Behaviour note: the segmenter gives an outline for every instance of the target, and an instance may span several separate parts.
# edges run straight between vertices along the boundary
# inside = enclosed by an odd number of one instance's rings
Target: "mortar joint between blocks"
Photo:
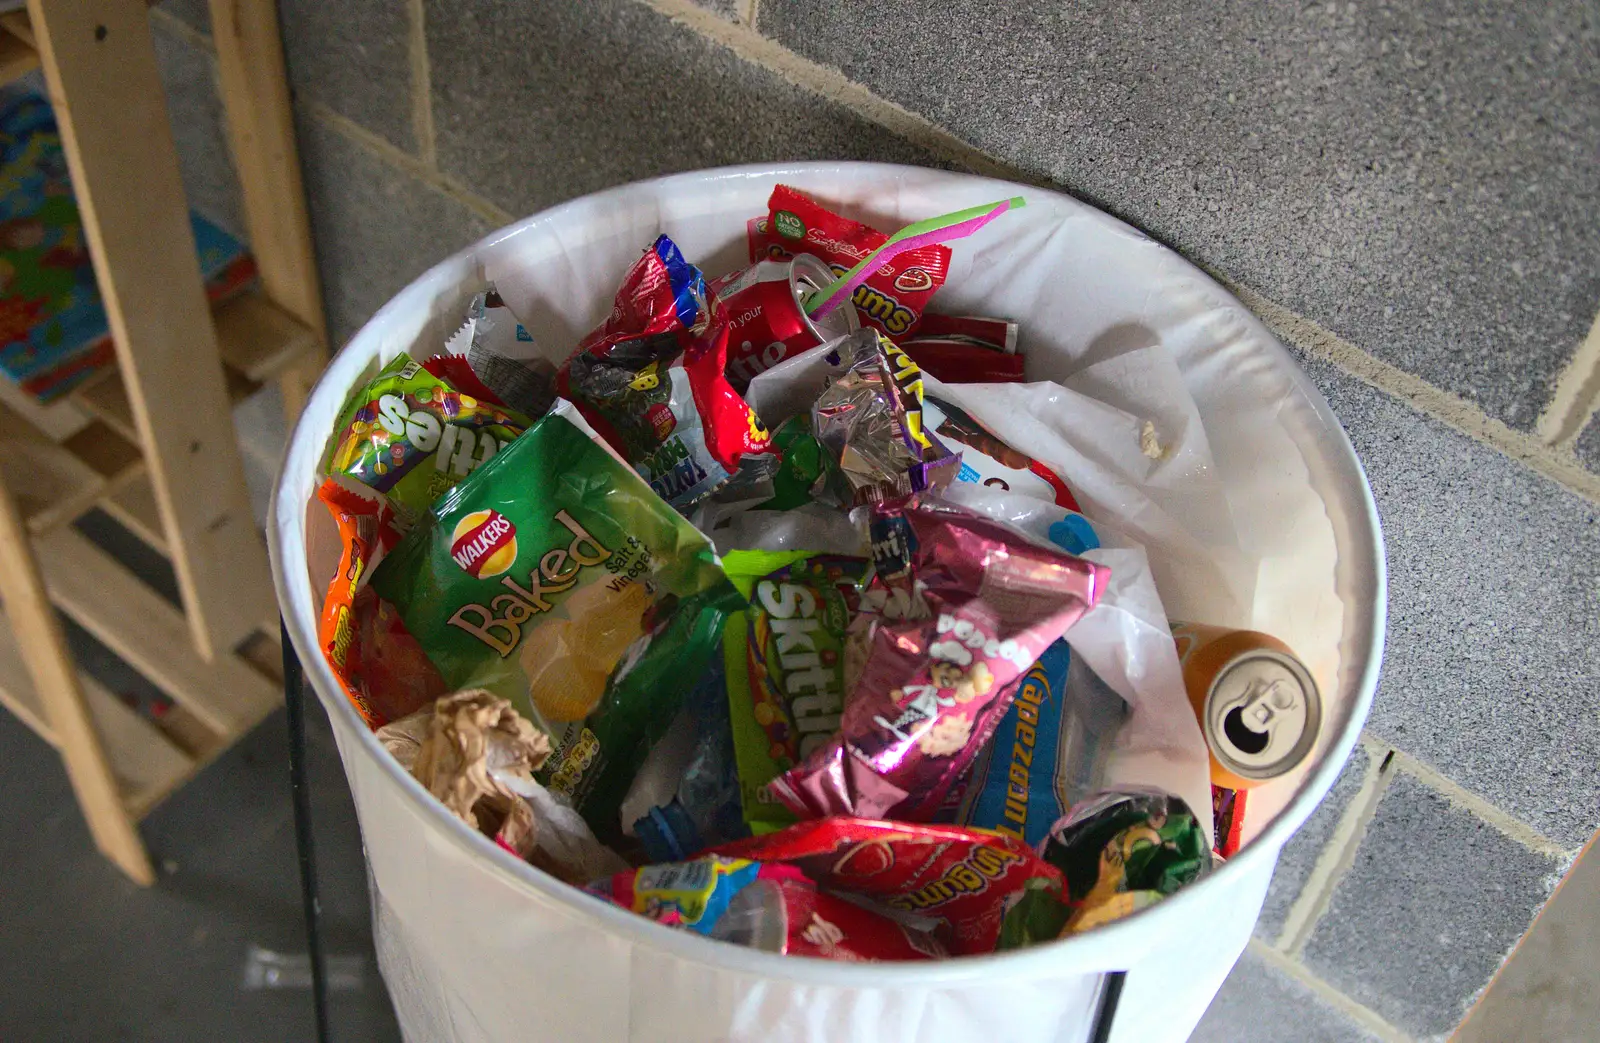
[[[1552,396],[1536,423],[1536,433],[1548,445],[1570,449],[1600,408],[1600,315],[1597,315],[1584,340],[1578,345],[1557,379]]]
[[[880,97],[831,68],[794,53],[781,44],[758,33],[753,25],[731,22],[688,0],[634,0],[726,49],[739,58],[773,73],[783,80],[837,104],[881,126],[910,143],[976,173],[1039,184],[1038,179],[992,157],[921,116]]]
[[[1380,1015],[1325,981],[1296,959],[1252,937],[1246,947],[1266,963],[1298,982],[1386,1043],[1413,1043],[1415,1038],[1390,1023]]]
[[[476,194],[449,176],[423,164],[417,157],[402,150],[373,132],[313,99],[300,103],[308,115],[344,136],[380,160],[476,213],[492,226],[497,227],[511,223],[514,219],[510,213],[492,202]]]
[[[425,0],[407,0],[409,31],[408,48],[411,72],[412,94],[412,123],[417,142],[419,160],[427,168],[437,171],[437,149],[432,107],[431,78],[431,66],[427,51]]]
[[[1370,762],[1356,794],[1341,816],[1288,913],[1276,944],[1288,956],[1297,958],[1330,905],[1333,894],[1348,872],[1390,781],[1394,751],[1363,736],[1362,745],[1367,750]]]
[[[1572,454],[1542,442],[1536,435],[1518,431],[1485,414],[1480,408],[1436,387],[1417,376],[1374,357],[1325,328],[1209,267],[1207,271],[1230,291],[1276,335],[1316,357],[1329,362],[1359,380],[1410,405],[1413,409],[1506,456],[1592,503],[1600,504],[1600,476],[1585,470]]]
[[[1580,849],[1565,846],[1546,836],[1527,824],[1402,751],[1396,750],[1393,755],[1394,768],[1420,781],[1436,792],[1452,805],[1469,813],[1490,825],[1510,839],[1530,850],[1560,861],[1562,873],[1575,859]]]

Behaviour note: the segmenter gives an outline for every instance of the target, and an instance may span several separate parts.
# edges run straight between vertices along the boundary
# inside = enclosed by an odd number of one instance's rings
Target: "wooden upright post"
[[[133,820],[127,814],[106,753],[92,719],[63,634],[30,546],[27,527],[5,487],[0,483],[0,593],[16,643],[63,758],[72,785],[97,847],[134,881],[145,886],[154,881],[154,873]]]
[[[202,283],[144,0],[28,0],[30,15],[135,424],[141,442],[196,650],[208,661],[228,653],[272,614],[273,595],[262,544],[251,514],[212,319]]]
[[[311,386],[327,362],[328,348],[322,301],[295,140],[294,122],[275,0],[209,0],[221,89],[239,175],[249,237],[266,294],[274,303],[314,332],[321,350],[309,353],[278,378],[287,413],[297,417]]]

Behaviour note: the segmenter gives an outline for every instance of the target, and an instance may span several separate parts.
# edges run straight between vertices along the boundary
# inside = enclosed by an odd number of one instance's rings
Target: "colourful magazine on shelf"
[[[115,364],[114,349],[53,114],[47,101],[34,93],[0,95],[0,346],[0,372],[40,402],[52,401]],[[208,296],[215,303],[247,287],[256,277],[255,263],[242,244],[198,214],[191,213],[191,224]]]

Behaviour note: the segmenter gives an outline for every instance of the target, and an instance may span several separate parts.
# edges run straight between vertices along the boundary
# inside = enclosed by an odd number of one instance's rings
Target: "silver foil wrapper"
[[[850,500],[856,504],[903,500],[916,493],[949,485],[959,468],[960,456],[952,453],[922,425],[922,383],[920,370],[899,348],[874,330],[866,329],[841,340],[838,349],[844,371],[833,377],[812,408],[813,432],[821,444],[838,460]]]

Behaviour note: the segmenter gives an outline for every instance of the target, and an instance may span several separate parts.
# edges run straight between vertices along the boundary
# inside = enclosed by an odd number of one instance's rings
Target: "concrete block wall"
[[[625,180],[728,162],[859,157],[969,169],[1062,189],[1114,212],[1211,269],[1293,347],[1346,426],[1367,469],[1384,522],[1391,573],[1390,636],[1380,693],[1362,745],[1327,804],[1285,851],[1255,939],[1195,1038],[1226,1041],[1435,1039],[1449,1033],[1494,974],[1600,820],[1600,425],[1591,419],[1600,389],[1600,105],[1600,21],[1588,0],[1517,5],[1480,0],[1288,4],[923,0],[281,0],[309,196],[332,330],[340,340],[431,262],[516,216]],[[200,206],[236,227],[238,208],[221,136],[204,4],[169,0],[155,15],[188,185]]]

